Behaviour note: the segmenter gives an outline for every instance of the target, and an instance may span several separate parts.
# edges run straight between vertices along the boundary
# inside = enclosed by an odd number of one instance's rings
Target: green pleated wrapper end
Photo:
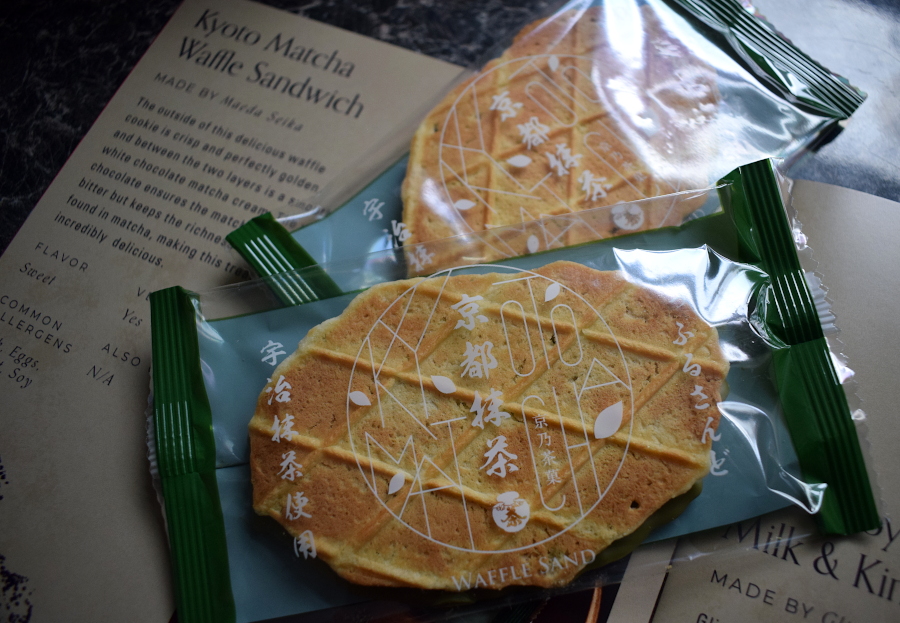
[[[748,12],[738,0],[668,0],[670,4],[680,7],[708,27],[722,35],[731,46],[733,54],[754,67],[758,74],[764,74],[770,86],[784,98],[818,114],[838,120],[848,119],[865,99],[865,95],[819,64],[782,37],[765,22]]]
[[[775,353],[776,381],[787,416],[787,424],[799,456],[804,477],[809,483],[827,483],[819,517],[823,528],[827,533],[852,534],[875,528],[881,524],[866,471],[864,460],[843,390],[836,377],[826,341],[823,338],[795,345]]]
[[[771,282],[761,309],[768,331],[784,346],[775,350],[774,361],[776,379],[787,425],[799,459],[803,477],[809,484],[826,483],[826,488],[818,516],[822,529],[829,533],[852,534],[880,526],[880,520],[857,434],[842,386],[837,376],[808,285],[799,259],[771,161],[761,161],[741,167],[724,179],[733,185],[723,192],[722,203],[731,214],[737,228],[741,261],[756,264],[769,275]]]
[[[316,262],[277,220],[267,212],[251,220],[228,235],[226,239],[269,286],[283,304],[290,306],[318,300],[342,294],[340,289],[323,270],[317,267]],[[303,269],[302,274],[296,273]]]
[[[210,408],[201,373],[195,309],[189,293],[181,288],[175,287],[151,293],[151,307],[154,420],[159,472],[161,478],[172,561],[178,619],[183,623],[229,623],[235,621],[235,608],[231,590],[224,524],[215,474],[215,449]]]

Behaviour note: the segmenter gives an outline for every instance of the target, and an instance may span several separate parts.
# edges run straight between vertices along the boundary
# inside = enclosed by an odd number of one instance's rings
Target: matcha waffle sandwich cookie
[[[564,241],[570,244],[678,224],[700,204],[676,200],[643,206],[617,204],[706,187],[708,163],[719,149],[711,122],[719,109],[715,70],[696,58],[646,6],[636,11],[643,31],[631,51],[638,59],[624,57],[621,45],[605,28],[603,7],[564,12],[524,28],[505,52],[447,95],[422,122],[411,144],[409,163],[402,191],[404,221],[410,234],[405,243],[410,245],[551,216],[610,206],[603,223],[591,222],[589,234]],[[449,249],[433,263],[440,268],[457,264],[455,256]],[[482,257],[490,260],[502,256],[487,249]]]
[[[447,270],[433,276],[378,285],[360,294],[341,315],[312,329],[294,354],[281,363],[262,392],[250,428],[253,504],[257,513],[275,518],[290,533],[298,557],[323,559],[347,580],[364,584],[455,590],[523,585],[555,586],[567,583],[608,546],[633,533],[664,504],[688,492],[709,471],[711,442],[720,418],[717,406],[728,365],[719,348],[717,332],[688,306],[626,281],[618,273],[598,271],[573,262],[557,262],[532,272],[496,266]]]

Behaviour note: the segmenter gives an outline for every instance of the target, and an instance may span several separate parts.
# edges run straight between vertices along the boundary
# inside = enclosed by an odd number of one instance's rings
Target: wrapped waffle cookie
[[[455,269],[426,278],[375,285],[356,297],[339,317],[315,327],[273,372],[250,423],[250,464],[256,512],[278,519],[296,540],[315,538],[315,551],[344,577],[357,583],[458,590],[463,586],[500,588],[513,584],[556,586],[565,584],[613,542],[631,534],[666,503],[689,492],[709,472],[711,447],[718,425],[722,385],[728,370],[715,330],[685,304],[631,283],[622,275],[572,262],[553,262],[533,271],[469,272]]]
[[[684,200],[705,206],[709,216],[623,238],[589,237],[594,212],[558,216],[419,245],[421,256],[461,249],[459,265],[410,279],[410,249],[394,249],[197,294],[174,287],[151,295],[154,348],[152,434],[173,554],[180,613],[186,620],[253,621],[327,609],[337,618],[393,616],[427,605],[472,614],[621,580],[627,554],[642,543],[692,534],[790,506],[815,514],[825,532],[854,533],[879,523],[857,433],[798,254],[777,176],[769,160],[739,168],[710,190],[685,194]],[[575,246],[562,233],[579,230]]]
[[[349,165],[338,181],[310,200],[306,211],[272,206],[277,222],[268,217],[255,219],[229,236],[230,243],[262,275],[278,272],[279,258],[269,251],[273,238],[292,238],[319,264],[360,255],[361,248],[370,251],[487,231],[544,218],[592,212],[592,239],[616,237],[680,224],[703,213],[703,204],[686,200],[645,201],[709,187],[734,167],[770,156],[792,161],[807,149],[831,136],[862,102],[864,96],[803,54],[735,0],[663,1],[616,0],[608,2],[571,1],[551,15],[533,16],[515,35],[471,68],[471,73],[418,118],[402,120],[380,148]],[[409,262],[412,274],[425,274],[463,262],[458,250],[451,249]],[[492,260],[505,256],[486,247],[479,254]]]
[[[705,187],[725,171],[709,170],[719,152],[716,124],[720,102],[714,69],[693,54],[664,24],[650,5],[629,7],[630,17],[642,32],[627,55],[619,46],[616,8],[600,6],[571,8],[524,28],[504,53],[454,90],[423,120],[412,141],[402,193],[403,215],[411,244],[541,218]],[[699,206],[688,202],[656,203],[657,210],[610,209],[602,230],[606,237],[680,223]]]

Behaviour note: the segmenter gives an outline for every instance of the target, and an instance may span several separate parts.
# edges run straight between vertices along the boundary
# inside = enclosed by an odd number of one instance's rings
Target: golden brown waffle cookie
[[[525,28],[501,57],[488,63],[480,72],[453,90],[424,120],[414,137],[402,193],[409,245],[560,214],[610,206],[604,223],[592,227],[591,240],[682,223],[686,215],[700,207],[697,202],[672,200],[639,206],[617,204],[708,186],[707,167],[718,148],[710,122],[719,107],[714,70],[694,56],[661,22],[649,7],[636,8],[627,41],[610,41],[602,7],[563,13]],[[453,250],[446,250],[434,256],[431,270],[457,265]],[[485,249],[481,257],[487,261],[502,256],[497,249]]]
[[[414,279],[375,286],[357,297],[340,316],[311,329],[295,353],[279,365],[259,399],[250,427],[253,502],[256,512],[277,519],[293,537],[297,556],[322,558],[345,578],[357,583],[456,590],[524,584],[543,586],[563,585],[611,543],[631,533],[667,501],[686,492],[709,471],[710,442],[719,421],[720,386],[728,371],[715,331],[686,306],[624,280],[618,273],[599,271],[571,262],[556,262],[531,273],[509,269],[482,275],[447,271],[429,279]]]

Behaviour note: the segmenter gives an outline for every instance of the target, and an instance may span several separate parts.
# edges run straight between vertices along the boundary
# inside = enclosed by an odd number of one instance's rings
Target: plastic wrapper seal
[[[311,200],[309,210],[272,209],[279,219],[256,218],[230,235],[229,241],[260,275],[273,274],[279,262],[265,254],[277,229],[287,231],[309,254],[309,260],[322,263],[388,248],[490,229],[554,215],[606,208],[604,218],[595,217],[595,228],[610,237],[683,223],[699,205],[686,202],[654,205],[654,211],[628,211],[619,204],[706,187],[737,166],[771,156],[792,161],[808,149],[834,136],[865,97],[802,53],[736,0],[571,2],[525,27],[496,58],[487,58],[422,119],[404,120],[384,145],[348,167],[339,178]],[[446,257],[434,257],[432,270],[458,263],[450,249]]]
[[[155,441],[173,558],[179,615],[188,621],[251,621],[330,608],[346,613],[379,612],[374,603],[441,604],[471,612],[620,580],[623,566],[607,560],[626,553],[640,541],[687,535],[795,504],[816,515],[824,532],[853,533],[878,525],[879,519],[855,427],[801,266],[773,166],[765,160],[733,171],[720,187],[700,194],[711,215],[671,228],[531,253],[521,228],[492,232],[524,252],[494,265],[462,265],[425,279],[406,280],[408,255],[394,248],[361,260],[316,267],[198,294],[173,287],[151,295]],[[530,224],[548,234],[566,223],[557,217]],[[371,589],[349,583],[322,563],[359,582],[400,586]],[[549,593],[511,586],[506,585],[552,586]],[[707,471],[699,495],[691,483]]]

